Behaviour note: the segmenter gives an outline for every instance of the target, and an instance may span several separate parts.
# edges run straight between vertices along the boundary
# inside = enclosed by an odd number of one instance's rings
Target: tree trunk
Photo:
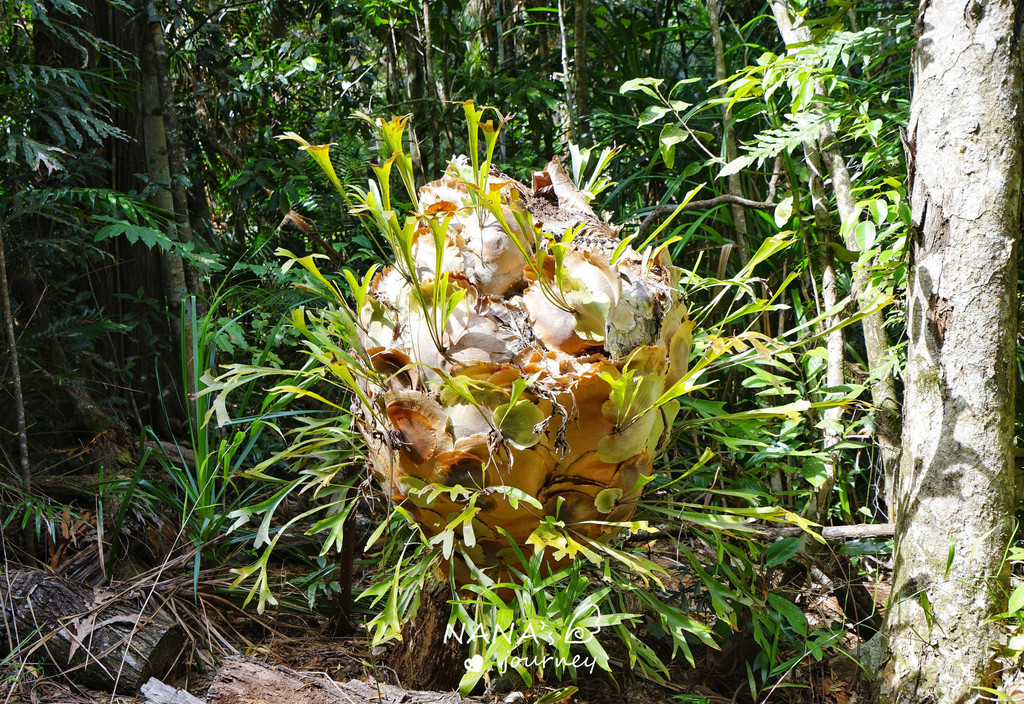
[[[388,664],[397,674],[402,685],[410,688],[447,690],[456,689],[464,671],[465,649],[454,639],[446,639],[446,629],[451,613],[451,606],[447,603],[451,596],[451,588],[447,580],[434,576],[423,587],[419,608],[414,619],[403,627],[402,636],[403,640],[396,644],[390,654]]]
[[[428,124],[441,129],[430,129],[431,137],[430,169],[436,169],[440,163],[441,155],[441,139],[442,133],[447,136],[449,144],[456,144],[450,121],[442,119],[448,102],[444,82],[435,75],[433,50],[434,42],[434,35],[430,5],[430,0],[421,0],[421,11],[423,26],[423,60],[424,76],[428,91],[433,91],[428,104]]]
[[[0,600],[6,613],[7,642],[21,643],[23,660],[36,659],[45,656],[73,681],[97,688],[124,693],[134,693],[151,676],[163,676],[175,662],[184,641],[182,630],[167,617],[142,610],[135,601],[61,579],[47,572],[7,570],[0,578]]]
[[[169,163],[167,132],[159,86],[158,68],[156,57],[158,42],[157,37],[162,31],[151,2],[140,7],[146,13],[148,31],[143,42],[140,60],[142,75],[143,140],[145,145],[147,172],[151,181],[166,183],[172,176]],[[162,255],[161,265],[165,297],[171,314],[176,315],[187,291],[183,264],[180,255],[165,250]],[[166,184],[153,189],[150,198],[152,203],[174,217],[175,211],[173,194]],[[176,227],[171,223],[167,232],[170,239],[177,240]]]
[[[140,67],[142,75],[142,126],[148,176],[151,182],[164,183],[151,191],[150,201],[171,216],[166,233],[171,241],[180,241],[174,197],[168,181],[175,175],[171,172],[168,144],[168,132],[160,86],[160,69],[159,54],[164,44],[162,27],[152,2],[139,4],[147,22],[140,54]],[[171,339],[179,341],[178,349],[181,350],[180,365],[171,365],[176,391],[186,387],[190,394],[196,390],[192,359],[191,325],[182,323],[180,316],[189,290],[184,262],[178,251],[160,251],[160,266],[164,301],[168,315]],[[169,434],[170,429],[162,426],[161,431]]]
[[[720,97],[724,99],[728,92],[728,87],[725,83],[728,73],[725,61],[724,46],[720,29],[720,0],[708,0],[709,23],[715,62],[716,77],[719,83],[718,90]],[[740,261],[745,265],[749,259],[748,227],[744,207],[734,202],[730,207]],[[721,106],[722,116],[722,133],[726,152],[725,156],[727,163],[737,158],[738,154],[737,140],[732,125],[732,112],[728,103],[723,102]],[[738,197],[744,196],[739,173],[728,175],[727,181],[729,194]]]
[[[821,306],[826,310],[833,310],[838,302],[838,282],[832,250],[828,245],[830,240],[830,222],[822,173],[821,157],[816,144],[810,142],[804,144],[805,159],[810,171],[810,188],[821,271]],[[825,519],[837,475],[840,453],[832,448],[841,440],[841,434],[835,426],[842,419],[842,406],[825,409],[824,418],[828,423],[823,430],[823,447],[826,453],[824,461],[825,479],[817,491],[817,498],[808,508],[807,515],[819,521]],[[842,328],[837,327],[840,321],[838,312],[826,319],[820,326],[825,329],[834,328],[825,337],[827,354],[826,367],[826,386],[833,388],[842,386],[844,382],[844,358],[845,346]]]
[[[15,331],[15,323],[10,298],[10,292],[7,276],[7,268],[2,225],[0,225],[0,301],[2,308],[7,348],[10,360],[17,429],[17,439],[19,451],[19,472],[23,490],[27,495],[32,493],[32,476],[29,460],[25,407]]]
[[[912,161],[910,195],[916,229],[909,272],[907,311],[908,357],[902,462],[898,484],[893,587],[887,626],[890,658],[883,671],[882,699],[888,702],[970,703],[980,698],[979,686],[992,686],[997,669],[992,657],[1003,636],[994,616],[1005,610],[1008,568],[1003,556],[1012,532],[1017,493],[1014,453],[1014,412],[1017,261],[1021,202],[1021,110],[1022,70],[1015,2],[1000,0],[985,3],[936,0],[924,4],[918,26],[923,30],[914,54],[915,81],[908,132]]]
[[[587,56],[587,0],[575,0],[573,41],[574,45],[573,66],[575,94],[575,112],[577,120],[577,133],[577,141],[585,131],[583,124],[585,117],[589,112],[589,95],[590,89],[589,70]]]
[[[412,161],[414,174],[424,174],[426,165],[421,151],[421,139],[427,131],[420,126],[430,122],[430,115],[428,106],[424,104],[424,81],[423,54],[420,43],[420,38],[416,36],[417,19],[413,15],[401,35],[405,54],[406,92],[407,104],[411,106],[413,116],[409,123],[409,148]]]
[[[176,239],[186,244],[194,241],[186,185],[183,179],[186,175],[186,160],[176,108],[176,101],[171,80],[169,57],[162,24],[162,20],[151,5],[156,21],[150,23],[153,48],[154,65],[159,91],[159,97],[166,135],[168,167],[172,180],[171,187],[176,223]],[[182,262],[187,292],[202,298],[203,289],[199,274],[193,266]]]
[[[833,310],[838,302],[838,281],[832,251],[829,246],[831,223],[824,183],[821,149],[817,141],[812,140],[802,144],[810,175],[809,184],[821,271],[821,306],[826,310]],[[836,480],[840,454],[833,449],[842,436],[834,426],[842,419],[842,406],[825,410],[824,419],[828,422],[823,431],[823,448],[827,452],[824,460],[825,480],[817,490],[816,499],[809,503],[806,514],[818,520],[824,520]],[[831,388],[844,384],[844,364],[845,346],[842,328],[836,328],[826,336],[826,385]],[[803,32],[798,32],[791,21],[789,0],[772,0],[772,8],[780,34],[787,46],[809,41],[809,32],[802,26]],[[839,321],[837,313],[824,321],[821,326],[826,329],[835,328]],[[843,200],[843,196],[837,195],[837,201]]]
[[[557,12],[559,31],[562,72],[562,82],[565,93],[564,98],[566,112],[569,140],[576,140],[577,131],[575,105],[571,88],[571,72],[568,49],[568,37],[566,27],[563,0],[557,0]]]

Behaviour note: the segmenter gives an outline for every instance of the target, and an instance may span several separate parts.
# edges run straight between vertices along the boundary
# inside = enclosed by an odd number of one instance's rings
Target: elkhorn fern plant
[[[581,190],[554,159],[525,186],[490,165],[499,128],[471,103],[465,103],[471,156],[455,158],[441,178],[417,190],[402,139],[406,118],[387,121],[361,116],[377,130],[386,156],[366,190],[345,191],[329,159],[329,145],[312,145],[293,132],[280,137],[300,142],[354,209],[391,248],[394,259],[386,269],[371,268],[361,279],[345,270],[349,294],[318,270],[314,257],[279,252],[312,274],[306,285],[327,300],[318,310],[296,309],[291,318],[311,357],[303,371],[232,365],[220,377],[203,376],[204,394],[217,394],[212,410],[221,424],[229,423],[225,396],[243,384],[276,375],[286,379],[270,393],[310,399],[349,414],[365,440],[373,473],[397,510],[419,526],[426,541],[438,547],[458,583],[508,581],[528,549],[542,555],[545,568],[558,568],[579,554],[597,564],[610,557],[644,578],[657,577],[655,564],[608,544],[622,530],[643,530],[646,525],[632,519],[639,496],[669,438],[682,398],[705,386],[716,359],[735,350],[729,364],[772,359],[781,345],[753,330],[725,338],[706,328],[697,335],[680,290],[680,271],[670,262],[665,248],[621,240],[607,213],[599,218],[589,200],[609,183],[600,174],[614,154],[606,149]],[[328,490],[338,469],[329,449],[348,440],[320,419],[301,432],[293,445],[248,472],[262,480],[273,463],[299,461],[300,477],[287,482],[272,502],[235,513],[236,526],[263,515],[255,547],[267,547],[258,564],[240,572],[240,580],[254,576],[262,605],[270,600],[265,564],[276,540],[268,534],[273,512],[286,493],[312,487],[315,497]],[[302,514],[325,513],[309,532],[327,532],[323,550],[340,545],[352,494]],[[815,405],[802,400],[779,407],[687,420],[692,423],[790,416]],[[781,235],[766,241],[737,276],[749,277],[754,266],[793,241]],[[395,180],[401,183],[413,211],[400,217],[390,191]],[[331,383],[350,393],[350,408],[338,407],[322,387]],[[759,518],[801,522],[786,510],[758,508]],[[746,305],[741,312],[758,313],[776,308],[772,300]],[[737,513],[720,525],[741,530],[746,514]],[[391,619],[375,638],[382,641],[401,627]]]
[[[633,245],[589,201],[609,183],[600,175],[614,153],[605,149],[585,184],[575,161],[573,182],[555,158],[526,185],[490,165],[500,128],[470,102],[464,105],[469,127],[469,156],[454,159],[441,178],[417,189],[402,137],[406,119],[376,120],[361,115],[378,132],[384,156],[366,189],[345,190],[329,159],[329,145],[311,145],[295,133],[284,134],[312,156],[351,207],[392,250],[391,266],[371,268],[361,279],[345,270],[348,292],[320,272],[313,257],[280,252],[311,273],[304,287],[320,293],[326,305],[292,311],[292,322],[311,355],[302,371],[231,365],[220,377],[203,376],[204,394],[218,394],[210,413],[228,423],[226,394],[249,382],[278,374],[285,380],[269,393],[317,401],[349,416],[365,441],[373,473],[397,512],[407,517],[424,538],[407,555],[404,541],[387,579],[363,592],[387,604],[372,622],[375,644],[399,636],[402,623],[416,611],[421,587],[441,555],[456,583],[476,585],[465,593],[522,592],[580,554],[595,564],[614,560],[645,582],[660,570],[653,562],[609,544],[620,531],[645,529],[633,512],[674,427],[761,421],[847,401],[834,398],[813,404],[801,397],[787,404],[732,413],[688,396],[708,386],[715,367],[746,367],[790,395],[770,369],[797,363],[790,350],[824,336],[828,312],[794,330],[817,330],[788,345],[751,330],[727,336],[724,327],[780,307],[775,297],[732,308],[741,298],[754,298],[747,284],[755,266],[793,242],[785,232],[768,239],[731,281],[715,281],[688,274],[687,287],[716,291],[701,311],[688,311],[680,287],[681,271],[670,262],[665,246]],[[350,455],[349,433],[335,419],[306,419],[289,447],[247,472],[250,477],[282,483],[272,500],[233,513],[237,526],[262,515],[254,548],[266,547],[256,564],[239,571],[239,581],[253,578],[262,606],[270,600],[267,566],[271,549],[287,527],[323,514],[307,532],[326,533],[322,554],[340,548],[354,493],[337,481]],[[752,530],[751,518],[809,525],[807,521],[748,492],[749,506],[712,509],[680,499],[647,508],[664,519],[730,530]],[[711,645],[710,629],[647,595],[677,647],[688,654],[687,633]],[[290,492],[308,490],[320,501],[271,535],[272,514]],[[631,652],[659,672],[664,666],[626,628],[615,629]],[[285,480],[267,471],[283,461],[300,476]],[[473,621],[467,601],[456,601],[452,618]],[[391,185],[400,183],[409,213],[400,215]],[[340,386],[351,400],[344,408],[325,387]],[[503,640],[496,639],[483,655],[493,665]],[[713,456],[706,448],[690,471],[695,471]],[[634,618],[620,613],[604,625]],[[387,530],[384,522],[369,542]],[[463,682],[471,688],[479,672]]]
[[[393,264],[382,271],[372,271],[360,282],[348,274],[355,309],[336,294],[348,345],[356,351],[337,372],[349,379],[359,427],[367,443],[373,471],[387,494],[404,509],[453,564],[458,581],[469,581],[476,571],[498,577],[518,561],[512,546],[548,548],[552,567],[580,552],[599,561],[601,553],[625,557],[606,542],[630,522],[638,496],[669,436],[680,396],[693,390],[710,357],[690,368],[692,328],[679,287],[679,272],[662,248],[633,249],[589,203],[590,195],[575,185],[555,158],[525,186],[490,165],[499,126],[482,119],[484,112],[467,103],[471,156],[454,159],[442,178],[415,190],[410,162],[401,145],[405,119],[367,121],[375,126],[390,157],[374,170],[378,180],[355,194],[357,212],[368,218],[393,251]],[[395,169],[415,210],[403,219],[393,208],[391,188]],[[324,147],[312,146],[289,134],[313,155],[338,186]],[[595,188],[612,153],[604,153],[588,186]],[[478,136],[484,134],[484,160],[479,160]],[[310,257],[298,261],[319,276]]]

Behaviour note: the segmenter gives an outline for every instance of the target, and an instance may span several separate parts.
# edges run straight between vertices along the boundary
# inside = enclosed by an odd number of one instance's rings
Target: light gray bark
[[[805,160],[810,170],[810,187],[815,227],[819,244],[819,262],[821,269],[821,304],[826,311],[835,309],[839,300],[837,275],[832,250],[828,245],[830,238],[830,218],[823,180],[821,157],[815,142],[804,143]],[[842,406],[836,406],[825,410],[824,419],[833,423],[823,430],[823,447],[827,453],[824,459],[825,479],[817,491],[816,500],[806,513],[819,521],[825,518],[837,476],[836,469],[841,458],[839,452],[833,448],[841,440],[841,434],[833,425],[842,419]],[[833,388],[844,385],[844,343],[843,329],[839,327],[840,315],[836,313],[821,323],[823,329],[832,329],[825,337],[827,354],[826,367],[826,386]]]
[[[1021,197],[1021,60],[1015,4],[1009,0],[935,0],[923,6],[919,26],[922,31],[914,56],[915,84],[908,132],[912,159],[911,202],[916,231],[909,277],[907,308],[908,354],[902,461],[898,484],[893,587],[887,625],[890,657],[883,671],[882,700],[889,702],[973,702],[982,695],[977,686],[991,686],[996,667],[991,658],[1002,634],[992,617],[1005,608],[1007,568],[1002,558],[1010,536],[1017,491],[1013,454],[1017,261]]]
[[[728,93],[728,87],[725,82],[728,76],[724,47],[720,26],[721,0],[708,0],[709,22],[715,65],[719,96],[724,99]],[[733,203],[730,207],[738,248],[738,253],[741,263],[745,265],[749,259],[748,228],[745,211],[741,205]],[[729,103],[721,104],[722,118],[722,129],[726,152],[725,156],[727,164],[737,158],[738,154],[737,140],[732,125],[732,113]],[[741,198],[743,194],[739,172],[727,176],[728,193]]]

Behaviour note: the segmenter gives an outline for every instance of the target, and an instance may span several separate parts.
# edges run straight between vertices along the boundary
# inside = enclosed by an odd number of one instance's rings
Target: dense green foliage
[[[26,526],[24,548],[59,565],[63,527],[76,521],[75,499],[53,493],[53,477],[98,474],[108,494],[144,503],[176,524],[172,554],[191,554],[196,580],[215,563],[235,569],[234,596],[265,607],[281,604],[331,611],[351,577],[334,558],[353,531],[380,570],[353,611],[367,611],[377,641],[395,635],[418,606],[418,590],[445,548],[415,532],[394,507],[376,503],[348,409],[358,355],[345,331],[366,292],[365,272],[395,257],[383,232],[353,212],[372,174],[398,147],[409,151],[390,179],[396,211],[414,209],[398,175],[417,186],[442,174],[453,154],[468,153],[463,104],[489,105],[508,118],[492,146],[494,163],[521,181],[557,154],[581,186],[600,155],[613,152],[598,199],[635,247],[665,248],[684,273],[682,291],[698,330],[693,359],[708,367],[701,387],[683,399],[673,441],[658,463],[635,516],[673,545],[674,556],[656,555],[638,527],[605,555],[547,574],[525,553],[519,582],[509,587],[482,582],[457,596],[453,622],[490,633],[532,625],[546,633],[518,654],[569,656],[573,629],[607,627],[619,637],[614,668],[596,638],[584,644],[602,667],[667,676],[666,663],[742,631],[759,646],[745,666],[751,696],[785,678],[799,659],[838,645],[842,632],[810,624],[780,582],[811,573],[815,541],[804,536],[771,542],[754,530],[771,520],[805,527],[889,520],[878,381],[886,379],[898,402],[903,320],[897,304],[905,282],[909,215],[900,127],[906,121],[914,4],[794,4],[811,41],[786,48],[770,9],[757,4],[596,0],[566,4],[496,1],[203,2],[7,2],[0,30],[0,225],[16,348],[5,345],[4,389],[11,399],[1,412],[5,527]],[[846,543],[839,558],[850,571],[871,571],[886,541]],[[391,146],[371,118],[410,115],[405,141]],[[123,509],[105,533],[113,565],[134,536],[122,535]],[[513,651],[473,646],[482,666],[465,687]],[[273,137],[288,132],[325,148],[314,159]],[[879,318],[886,349],[879,355],[863,340],[870,315]],[[151,129],[161,130],[169,158],[157,165]],[[830,157],[846,165],[851,184],[839,184]],[[19,436],[27,438],[28,470],[19,472]],[[848,606],[858,627],[873,617]],[[163,115],[159,128],[145,118],[154,109]]]

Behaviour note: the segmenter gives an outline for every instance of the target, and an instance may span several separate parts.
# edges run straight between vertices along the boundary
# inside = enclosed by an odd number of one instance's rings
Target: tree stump
[[[451,613],[451,590],[449,582],[433,575],[424,585],[417,614],[414,619],[403,627],[402,634],[403,640],[394,645],[387,659],[387,665],[396,672],[401,686],[420,689],[445,690],[456,690],[465,670],[466,649],[454,638],[446,639],[446,629]]]
[[[158,613],[144,612],[134,598],[123,598],[111,591],[90,588],[41,571],[7,570],[0,583],[0,596],[5,612],[3,624],[8,642],[20,646],[21,659],[46,659],[76,682],[90,687],[123,693],[133,693],[152,676],[163,677],[172,666],[183,644],[183,631],[172,620]]]

